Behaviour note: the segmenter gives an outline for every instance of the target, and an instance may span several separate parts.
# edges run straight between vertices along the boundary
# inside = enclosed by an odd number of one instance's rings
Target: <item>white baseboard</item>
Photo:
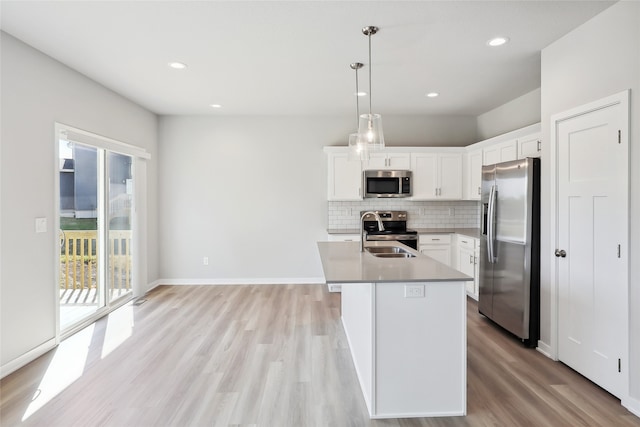
[[[622,399],[621,403],[623,407],[627,408],[631,413],[638,417],[640,417],[640,400],[629,396],[624,399]]]
[[[44,343],[29,351],[16,358],[4,365],[0,366],[0,378],[3,378],[8,375],[26,365],[52,349],[56,347],[56,341],[54,337]]]
[[[546,343],[542,341],[538,340],[538,342],[536,350],[552,360],[555,360],[552,355],[552,353],[551,346]]]
[[[261,285],[284,284],[326,284],[324,277],[310,277],[308,278],[243,278],[189,279],[162,279],[155,281],[156,285],[154,287],[162,284],[163,285]]]

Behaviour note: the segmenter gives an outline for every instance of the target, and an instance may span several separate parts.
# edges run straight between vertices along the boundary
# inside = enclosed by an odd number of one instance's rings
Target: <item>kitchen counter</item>
[[[360,242],[318,242],[326,283],[381,282],[415,282],[472,281],[472,278],[398,242],[388,241],[390,242],[366,242],[366,246],[400,246],[416,256],[412,258],[384,258],[376,257],[367,251],[360,252]]]
[[[466,415],[466,299],[465,282],[473,279],[398,242],[367,242],[366,246],[399,246],[415,255],[411,258],[381,258],[360,250],[360,242],[317,242],[327,283],[342,283],[341,319],[365,402],[371,418],[396,418],[458,416]]]

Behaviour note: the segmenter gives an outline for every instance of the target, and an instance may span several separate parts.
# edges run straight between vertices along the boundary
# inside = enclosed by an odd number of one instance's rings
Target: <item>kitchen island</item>
[[[378,257],[368,251],[360,252],[360,242],[318,242],[326,283],[342,283],[342,321],[364,398],[371,418],[398,418],[466,415],[466,301],[465,282],[473,279],[398,242],[367,242],[366,247],[399,247],[414,256],[392,258]]]

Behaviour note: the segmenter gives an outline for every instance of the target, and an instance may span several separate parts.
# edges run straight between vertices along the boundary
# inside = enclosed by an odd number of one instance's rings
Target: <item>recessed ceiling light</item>
[[[187,65],[183,63],[179,62],[170,62],[169,61],[168,66],[175,69],[183,69],[187,68]]]
[[[220,108],[223,106],[219,104],[210,104],[210,107],[215,108]]]
[[[501,37],[496,37],[489,40],[485,43],[489,46],[494,47],[500,46],[505,44],[510,40],[506,37],[505,37],[499,36]]]
[[[426,97],[433,98],[440,96],[438,92],[430,92],[426,94]]]

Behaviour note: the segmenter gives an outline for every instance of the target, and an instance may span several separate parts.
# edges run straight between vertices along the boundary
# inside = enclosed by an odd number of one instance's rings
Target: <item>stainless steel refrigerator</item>
[[[479,312],[519,338],[529,347],[536,347],[539,336],[539,279],[540,191],[540,160],[534,157],[491,165],[483,166],[482,173],[480,270],[479,283],[479,300],[478,304]]]

